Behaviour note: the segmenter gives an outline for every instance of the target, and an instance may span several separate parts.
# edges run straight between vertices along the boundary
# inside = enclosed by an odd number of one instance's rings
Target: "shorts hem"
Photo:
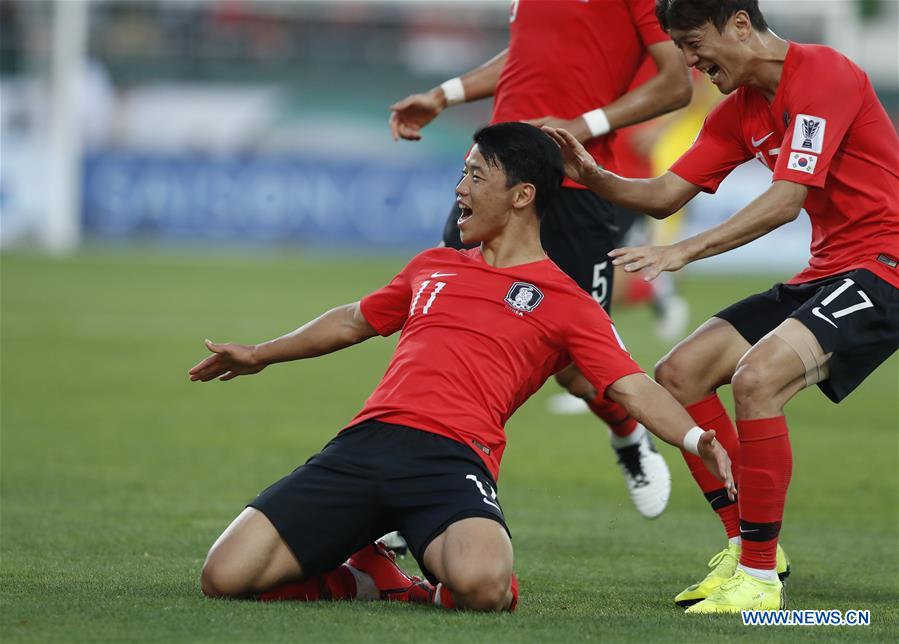
[[[503,518],[486,510],[474,509],[473,508],[461,511],[455,514],[435,528],[432,532],[422,543],[419,547],[419,552],[413,554],[418,562],[422,572],[430,583],[435,585],[440,582],[426,566],[424,562],[424,554],[430,544],[454,523],[469,518],[474,518],[478,517],[491,519],[500,524],[505,530],[511,541],[511,533]]]

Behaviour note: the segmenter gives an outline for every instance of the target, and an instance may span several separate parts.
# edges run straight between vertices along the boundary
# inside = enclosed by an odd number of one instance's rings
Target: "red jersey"
[[[654,12],[654,0],[512,0],[508,56],[497,85],[491,123],[528,120],[545,116],[573,119],[584,113],[607,105],[626,93],[648,47],[669,38],[661,29]],[[588,140],[586,148],[602,166],[613,171],[617,170],[612,145],[615,133]],[[567,187],[585,188],[567,178],[563,185]]]
[[[899,289],[899,272],[894,265],[899,251],[899,139],[865,72],[838,52],[825,46],[790,43],[776,94],[770,106],[761,93],[750,87],[740,87],[715,108],[707,118],[695,143],[670,169],[673,173],[711,193],[734,167],[754,157],[773,170],[773,180],[787,180],[810,188],[804,206],[810,218],[812,230],[809,265],[788,283],[803,283],[864,267]]]
[[[384,377],[348,427],[370,419],[404,425],[451,438],[474,449],[496,478],[506,441],[504,423],[553,374],[573,360],[600,393],[619,378],[642,371],[622,346],[607,314],[577,284],[548,259],[508,268],[495,268],[486,263],[479,248],[463,251],[435,247],[416,256],[387,286],[361,299],[362,315],[380,335],[388,336],[402,328],[402,334]]]

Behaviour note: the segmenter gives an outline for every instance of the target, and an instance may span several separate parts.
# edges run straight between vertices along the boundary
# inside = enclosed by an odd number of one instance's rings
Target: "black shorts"
[[[558,198],[544,216],[541,225],[541,243],[548,256],[584,290],[589,293],[606,311],[610,311],[613,280],[613,266],[607,253],[620,245],[624,235],[637,218],[642,216],[608,202],[589,190],[563,187]],[[465,248],[461,242],[457,221],[460,214],[457,204],[454,204],[444,227],[443,241],[446,246],[458,249]]]
[[[307,577],[336,568],[353,553],[390,531],[400,530],[422,570],[432,583],[438,582],[424,565],[423,554],[428,545],[451,524],[464,518],[483,517],[495,520],[509,532],[498,500],[496,483],[483,462],[469,447],[446,437],[412,428],[375,421],[367,421],[341,432],[305,464],[269,487],[248,504],[265,514],[298,559]]]
[[[751,296],[719,312],[716,317],[727,320],[752,346],[790,316],[797,319],[813,333],[824,352],[833,354],[829,361],[830,377],[817,385],[833,402],[839,402],[855,389],[864,379],[899,348],[899,290],[869,271],[859,269],[820,280],[796,285],[777,284],[768,291]]]

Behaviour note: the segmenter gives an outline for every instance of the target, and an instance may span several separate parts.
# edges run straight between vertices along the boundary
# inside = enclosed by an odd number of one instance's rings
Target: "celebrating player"
[[[614,168],[614,130],[682,107],[690,101],[691,87],[683,59],[657,23],[652,0],[607,0],[591,3],[550,0],[511,0],[509,47],[480,67],[425,93],[411,95],[391,106],[390,126],[394,139],[420,140],[421,130],[448,106],[494,96],[491,123],[520,121],[564,127],[584,142],[595,159],[607,167]],[[622,210],[566,178],[561,194],[541,227],[542,244],[552,260],[609,312],[614,270],[606,254],[621,243],[622,222],[632,223],[636,214]],[[644,429],[619,406],[596,391],[574,366],[557,374],[556,379],[572,394],[584,399],[592,411],[609,426],[611,446],[615,449],[630,497],[641,515],[651,519],[664,512],[670,493],[670,473]],[[628,87],[646,53],[655,61],[658,72],[644,84],[630,92]],[[443,243],[454,248],[464,247],[456,223],[460,212],[454,204],[446,223]]]
[[[699,426],[714,428],[736,466],[739,505],[721,493],[720,485],[704,475],[690,454],[684,455],[698,484],[721,519],[730,542],[712,561],[709,575],[674,598],[695,613],[781,608],[784,592],[777,573],[787,569],[778,541],[793,461],[783,407],[798,391],[815,384],[835,403],[842,400],[899,347],[899,140],[864,71],[832,48],[783,41],[769,30],[755,0],[664,0],[657,5],[660,20],[692,66],[706,73],[727,98],[710,113],[695,144],[662,176],[646,180],[625,179],[600,168],[570,133],[548,129],[563,149],[567,173],[610,200],[663,217],[676,210],[702,190],[713,192],[734,167],[754,157],[773,170],[773,183],[765,193],[718,226],[671,246],[626,248],[613,251],[614,263],[631,272],[645,270],[647,279],[682,268],[687,263],[737,248],[796,218],[804,206],[812,223],[811,259],[805,269],[785,283],[726,308],[681,342],[657,365],[656,378],[685,406]],[[736,430],[715,392],[718,387],[731,382],[736,406]]]
[[[561,154],[551,139],[535,127],[521,123],[491,125],[477,133],[456,192],[462,214],[458,222],[464,239],[481,247],[466,251],[438,247],[419,254],[386,286],[357,302],[336,308],[283,337],[257,345],[205,343],[213,354],[189,370],[191,381],[227,380],[259,372],[269,364],[324,355],[373,337],[403,331],[387,372],[360,412],[320,453],[257,496],[212,546],[202,571],[202,591],[210,596],[308,600],[361,598],[432,602],[440,606],[490,611],[514,609],[518,592],[512,570],[512,547],[495,485],[505,444],[504,424],[511,414],[556,371],[573,360],[598,391],[619,403],[663,440],[683,447],[700,458],[734,495],[728,458],[711,431],[700,430],[675,400],[640,370],[623,347],[606,313],[544,254],[539,239],[539,220],[557,195],[563,175]],[[429,582],[406,576],[374,538],[392,529],[401,529]]]

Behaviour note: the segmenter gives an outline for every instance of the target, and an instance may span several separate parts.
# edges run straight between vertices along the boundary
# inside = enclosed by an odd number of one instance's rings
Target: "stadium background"
[[[442,115],[417,143],[392,143],[386,123],[389,103],[478,65],[506,45],[508,5],[504,2],[18,1],[1,0],[0,9],[0,227],[2,296],[0,574],[0,632],[5,640],[410,640],[704,639],[755,634],[723,620],[687,624],[668,602],[718,548],[718,529],[675,452],[666,450],[675,480],[672,503],[662,519],[646,524],[630,508],[602,432],[589,416],[553,417],[544,409],[550,385],[514,417],[501,488],[526,593],[517,617],[451,616],[397,606],[263,606],[206,602],[198,597],[197,573],[206,548],[250,496],[317,449],[355,412],[383,371],[394,341],[375,342],[311,363],[271,369],[252,381],[190,387],[185,370],[202,355],[201,339],[252,341],[282,333],[331,306],[352,300],[384,283],[413,253],[437,241],[470,133],[489,118],[489,103],[459,106]],[[899,628],[899,464],[896,356],[839,409],[815,392],[804,393],[788,408],[797,459],[784,536],[798,570],[788,589],[800,608],[872,608],[874,627],[850,631],[853,638],[889,639]],[[786,38],[833,45],[864,66],[895,123],[899,109],[896,1],[807,1],[761,2],[774,30]],[[807,255],[808,225],[804,218],[737,252],[690,267],[681,280],[696,324],[724,305],[800,268]],[[771,175],[752,161],[737,170],[715,197],[702,196],[688,214],[682,235],[717,222],[764,189]],[[647,370],[668,347],[653,337],[648,311],[622,311],[615,319],[630,349]],[[764,637],[797,637],[797,632],[768,630]],[[814,634],[847,637],[840,628]]]

